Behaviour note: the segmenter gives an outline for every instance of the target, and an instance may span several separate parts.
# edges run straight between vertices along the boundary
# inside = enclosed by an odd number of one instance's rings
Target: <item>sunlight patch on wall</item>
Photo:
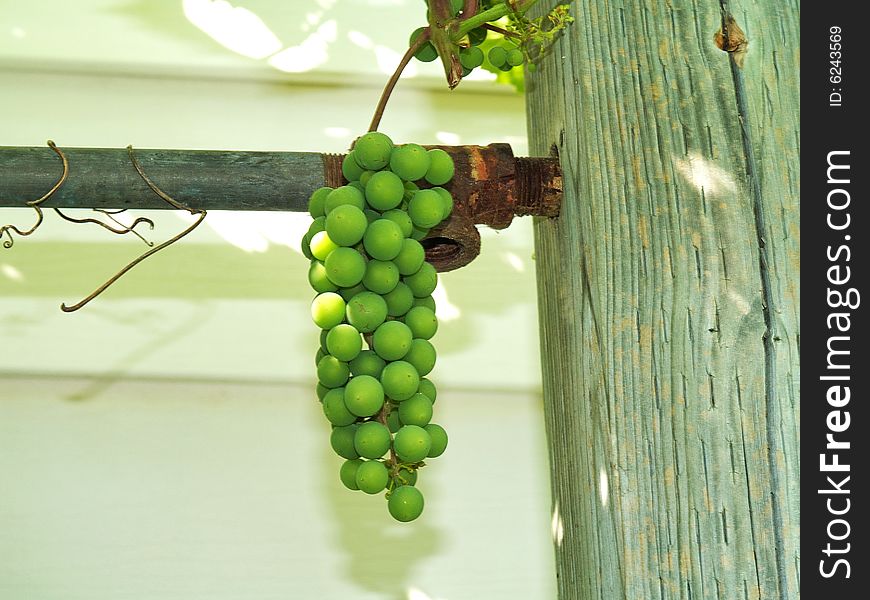
[[[253,253],[267,252],[271,244],[288,247],[301,255],[301,240],[311,224],[311,218],[307,213],[283,212],[252,212],[211,210],[202,224],[211,229],[226,242],[246,252]],[[189,224],[196,217],[179,211],[177,217]]]
[[[447,145],[460,145],[461,140],[461,136],[457,133],[445,131],[437,131],[435,134],[435,138],[441,143]]]
[[[696,152],[691,152],[684,158],[674,157],[674,163],[677,171],[692,185],[700,192],[704,192],[712,194],[732,193],[736,191],[736,184],[734,178],[726,171]]]
[[[314,32],[309,35],[301,44],[289,47],[272,56],[268,61],[270,65],[279,70],[286,72],[297,73],[311,70],[325,63],[328,59],[328,45],[336,40],[337,25],[335,20],[329,20],[324,23]]]
[[[257,59],[263,59],[281,49],[282,45],[281,41],[257,15],[246,8],[233,6],[225,0],[183,0],[183,10],[186,17],[190,22],[220,44],[230,50],[247,57]]]
[[[22,273],[18,269],[12,265],[4,263],[5,264],[0,265],[0,272],[8,279],[15,282],[19,282],[23,281],[24,277]]]
[[[436,304],[436,315],[439,321],[449,322],[456,319],[461,316],[461,310],[455,305],[451,303],[448,297],[446,288],[440,278],[434,292],[433,290],[432,296]]]

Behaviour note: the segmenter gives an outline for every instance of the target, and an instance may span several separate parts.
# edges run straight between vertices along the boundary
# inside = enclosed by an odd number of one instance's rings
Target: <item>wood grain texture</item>
[[[545,408],[551,455],[557,566],[561,599],[798,598],[799,573],[799,403],[798,399],[799,283],[798,148],[799,48],[797,3],[660,1],[640,2],[593,0],[575,5],[576,21],[540,69],[527,79],[531,153],[546,154],[555,146],[563,163],[565,194],[561,217],[535,222]],[[726,12],[732,13],[750,41],[742,70],[712,42]]]

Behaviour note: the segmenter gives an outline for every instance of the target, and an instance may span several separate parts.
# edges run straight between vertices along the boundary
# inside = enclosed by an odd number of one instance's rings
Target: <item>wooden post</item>
[[[797,599],[799,560],[799,214],[798,178],[799,126],[799,6],[797,1],[746,0],[698,3],[685,0],[591,0],[571,5],[577,19],[540,69],[527,77],[529,126],[532,154],[559,152],[566,191],[559,219],[538,218],[535,225],[546,421],[550,447],[559,599]],[[728,27],[724,53],[713,40],[730,12],[749,42],[741,45],[737,29]]]

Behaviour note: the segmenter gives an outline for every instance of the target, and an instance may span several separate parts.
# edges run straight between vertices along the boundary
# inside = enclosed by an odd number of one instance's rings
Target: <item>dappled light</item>
[[[281,71],[297,73],[311,70],[325,63],[329,57],[327,49],[329,44],[335,41],[337,28],[335,20],[331,20],[324,23],[301,43],[297,45],[288,47],[274,55],[268,61],[270,65]]]
[[[183,0],[184,14],[189,21],[224,47],[243,56],[256,59],[266,58],[281,49],[282,43],[266,24],[254,13],[244,7],[235,7],[225,0]]]
[[[692,185],[700,192],[711,194],[717,194],[730,193],[736,191],[736,184],[734,178],[726,171],[698,153],[693,151],[684,158],[675,157],[675,166],[678,172]]]

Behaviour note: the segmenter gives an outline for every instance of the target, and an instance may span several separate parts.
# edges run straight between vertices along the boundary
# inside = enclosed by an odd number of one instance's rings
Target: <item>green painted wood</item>
[[[212,210],[306,211],[308,198],[315,189],[325,185],[323,155],[317,153],[169,150],[135,149],[135,155],[147,176],[173,198],[194,208]],[[121,209],[168,209],[172,208],[149,189],[133,167],[126,149],[96,148],[61,148],[69,160],[70,176],[62,188],[42,206],[49,207]],[[41,147],[0,147],[0,207],[23,206],[25,202],[38,198],[50,189],[62,173],[62,162],[49,146]]]
[[[799,5],[795,0],[779,3],[763,0],[733,2],[594,0],[574,5],[578,19],[538,71],[527,78],[531,154],[560,153],[566,193],[559,219],[537,219],[535,224],[545,408],[551,458],[557,571],[560,599],[797,598],[799,570],[799,391],[798,384],[799,296],[798,145],[799,123]],[[728,10],[748,36],[749,45],[742,70],[712,40]]]

